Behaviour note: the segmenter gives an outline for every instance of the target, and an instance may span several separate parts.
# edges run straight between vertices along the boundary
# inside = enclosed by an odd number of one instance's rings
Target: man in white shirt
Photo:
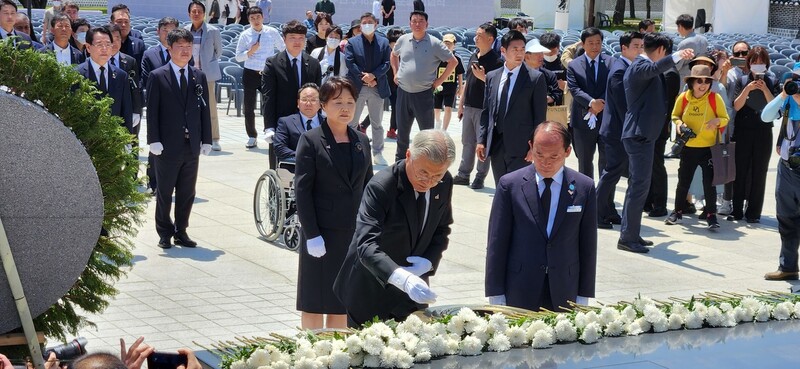
[[[245,127],[249,138],[245,148],[253,148],[257,146],[257,131],[255,127],[255,105],[257,93],[261,88],[261,73],[268,58],[275,55],[276,51],[283,51],[286,47],[281,35],[276,29],[262,24],[264,19],[261,7],[250,7],[247,16],[251,27],[241,34],[236,49],[236,61],[245,63],[243,77]]]
[[[72,34],[72,28],[70,19],[66,15],[58,14],[51,19],[50,30],[53,35],[53,41],[45,46],[45,51],[49,51],[53,52],[58,62],[63,65],[81,64],[85,59],[82,53],[70,45],[69,41]]]

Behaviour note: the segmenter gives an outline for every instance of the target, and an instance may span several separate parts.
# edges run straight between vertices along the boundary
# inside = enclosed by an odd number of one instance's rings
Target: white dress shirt
[[[508,91],[508,100],[504,102],[506,104],[506,108],[511,97],[517,77],[518,77],[522,64],[510,70],[504,65],[502,74],[501,75],[500,83],[497,96],[498,106],[501,102],[502,92],[506,83],[509,83],[510,83]],[[508,73],[511,72],[510,82],[509,82]]]
[[[53,43],[53,50],[55,54],[57,60],[60,64],[69,66],[72,62],[71,52],[69,44],[67,48],[63,49],[54,42]]]
[[[320,126],[319,116],[315,114],[313,117],[307,117],[301,113],[298,114],[301,116],[302,123],[304,130],[306,127],[306,123],[309,119],[313,122],[311,122],[311,127],[312,129]]]
[[[90,64],[94,71],[96,78],[97,76],[97,81],[99,87],[100,75],[101,77],[100,70],[100,65],[96,63],[93,59],[89,58]],[[108,74],[112,73],[109,66],[108,62],[104,65],[103,66],[105,69],[104,68],[105,86],[109,89],[110,89],[109,80],[110,75]]]
[[[548,237],[550,236],[558,207],[561,190],[563,183],[563,177],[564,167],[562,166],[556,174],[552,177],[553,181],[550,185],[551,197],[549,213],[549,217],[547,221],[547,225],[546,229]],[[540,173],[536,172],[536,178],[539,197],[541,198],[545,188],[544,176],[543,178]]]
[[[243,32],[237,44],[235,59],[240,62],[244,62],[244,68],[259,71],[263,71],[266,60],[278,52],[285,50],[285,44],[279,32],[272,27],[266,26],[262,26],[261,32],[257,31],[251,27]],[[260,45],[259,49],[249,56],[247,54],[250,49],[259,39],[260,34]]]

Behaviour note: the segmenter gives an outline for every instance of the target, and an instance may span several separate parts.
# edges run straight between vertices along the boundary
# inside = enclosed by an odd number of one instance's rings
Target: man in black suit
[[[627,104],[623,82],[624,74],[628,67],[643,51],[643,35],[637,32],[628,32],[620,37],[621,55],[618,59],[612,59],[608,76],[608,81],[605,94],[606,102],[602,116],[602,123],[599,130],[601,141],[605,147],[606,161],[597,184],[597,206],[598,228],[607,229],[613,228],[613,224],[621,224],[621,218],[616,209],[614,201],[614,192],[621,177],[627,170],[628,158],[621,141],[621,136]]]
[[[211,128],[206,77],[202,72],[188,64],[192,56],[193,35],[185,29],[174,29],[167,37],[171,59],[169,63],[153,71],[148,78],[147,93],[147,106],[148,118],[147,141],[150,146],[150,152],[156,156],[155,164],[158,189],[156,197],[156,229],[160,237],[158,247],[171,248],[171,237],[175,236],[175,244],[193,248],[197,245],[186,233],[190,214],[195,197],[195,189],[198,172],[198,157],[201,152],[206,155],[211,152]],[[175,221],[173,224],[170,214],[173,191],[175,195]]]
[[[495,185],[504,174],[525,167],[528,163],[525,159],[528,152],[528,141],[538,124],[545,120],[547,105],[547,87],[545,77],[541,72],[529,68],[524,62],[526,38],[520,32],[512,30],[502,37],[501,50],[506,60],[503,68],[499,68],[486,74],[486,86],[483,111],[481,117],[481,130],[476,150],[479,160],[484,161],[490,156]]]
[[[118,67],[124,71],[127,76],[129,88],[130,87],[133,110],[132,124],[134,128],[134,134],[138,137],[140,129],[140,123],[144,102],[143,92],[141,87],[139,74],[140,66],[133,57],[121,52],[121,32],[120,27],[115,24],[110,24],[108,27],[112,34],[112,46],[113,44],[112,54],[109,60],[110,64]],[[138,139],[136,142],[138,148]]]
[[[122,37],[121,44],[121,51],[126,54],[133,57],[136,61],[137,76],[141,74],[140,69],[144,51],[145,51],[146,47],[141,37],[135,37],[132,32],[129,9],[123,4],[122,8],[119,5],[112,8],[112,13],[110,18],[111,22],[119,26]]]
[[[32,39],[26,34],[22,32],[17,32],[14,28],[17,18],[16,14],[18,10],[16,3],[10,0],[0,0],[0,40],[3,40],[11,36],[19,37],[13,41],[15,45],[18,49],[27,49],[33,47]]]
[[[667,101],[664,81],[662,73],[674,67],[679,59],[690,60],[694,52],[690,49],[681,50],[670,55],[668,51],[671,45],[669,37],[659,33],[652,33],[644,35],[644,54],[639,56],[627,69],[623,78],[627,107],[621,138],[629,159],[629,179],[623,209],[621,232],[617,247],[621,250],[639,253],[650,252],[645,246],[653,244],[640,237],[641,223],[641,216],[651,181],[653,156],[655,143],[663,128],[663,121],[671,112],[672,101]]]
[[[134,129],[132,122],[133,109],[130,90],[126,73],[118,67],[110,65],[109,61],[113,47],[113,36],[107,27],[97,27],[87,31],[86,46],[91,56],[83,63],[77,66],[77,72],[97,85],[98,89],[103,93],[97,97],[110,96],[114,101],[111,107],[111,113],[122,118],[124,127],[133,135]]]
[[[295,157],[298,143],[301,136],[306,132],[320,125],[321,119],[319,112],[321,106],[320,101],[319,89],[315,83],[305,83],[299,92],[297,103],[299,112],[279,119],[275,136],[273,142],[275,152],[279,161],[295,161]]]
[[[278,118],[297,113],[298,89],[306,83],[320,84],[322,74],[319,62],[304,51],[306,44],[306,27],[298,21],[293,20],[284,25],[283,31],[286,50],[267,59],[262,75],[262,83],[264,114],[265,140],[271,144],[275,135]],[[270,144],[269,151],[269,162],[270,168],[274,169],[277,163],[274,146]]]
[[[585,52],[582,56],[577,57],[570,62],[567,67],[567,84],[573,98],[570,113],[570,124],[574,137],[573,145],[579,164],[579,171],[593,179],[594,171],[593,160],[596,151],[600,151],[598,165],[600,172],[605,166],[605,148],[599,136],[599,131],[603,118],[603,113],[607,80],[610,65],[613,58],[601,53],[603,44],[603,35],[600,30],[594,27],[589,27],[581,33],[582,46]]]
[[[441,130],[423,130],[416,135],[404,159],[376,174],[365,188],[356,222],[356,230],[344,262],[333,286],[334,292],[347,309],[348,325],[356,327],[376,317],[401,321],[413,312],[435,301],[436,295],[427,284],[428,278],[434,274],[449,242],[448,237],[452,221],[452,178],[447,170],[455,158],[455,143]]]
[[[72,28],[70,19],[66,15],[60,14],[52,18],[50,27],[50,31],[53,35],[53,41],[47,44],[42,51],[50,53],[54,55],[58,62],[64,65],[74,65],[83,63],[85,60],[83,53],[71,45],[69,41],[72,35]]]
[[[664,121],[663,127],[659,136],[655,141],[651,181],[650,189],[643,210],[648,212],[648,217],[663,217],[668,215],[667,207],[668,191],[668,174],[665,166],[664,155],[667,143],[670,137],[672,124],[671,116],[667,116]],[[683,82],[676,66],[663,73],[665,83],[666,101],[675,101],[682,88]]]

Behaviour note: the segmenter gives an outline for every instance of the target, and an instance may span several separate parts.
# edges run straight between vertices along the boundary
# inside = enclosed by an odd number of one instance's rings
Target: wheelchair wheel
[[[254,214],[256,226],[260,234],[268,241],[274,241],[280,236],[283,226],[285,213],[284,204],[284,195],[280,180],[274,170],[267,170],[259,179],[255,188],[254,201]]]
[[[299,248],[300,235],[299,233],[300,229],[295,225],[288,225],[283,230],[283,237],[285,247],[289,250],[293,251]]]

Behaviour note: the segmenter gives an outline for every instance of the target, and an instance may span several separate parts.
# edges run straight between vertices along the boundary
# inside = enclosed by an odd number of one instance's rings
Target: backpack
[[[716,117],[717,113],[716,106],[716,93],[712,91],[713,92],[710,92],[708,97],[710,106]],[[689,102],[687,96],[687,94],[691,92],[692,91],[685,91],[681,96],[682,100],[681,117],[682,117]]]

